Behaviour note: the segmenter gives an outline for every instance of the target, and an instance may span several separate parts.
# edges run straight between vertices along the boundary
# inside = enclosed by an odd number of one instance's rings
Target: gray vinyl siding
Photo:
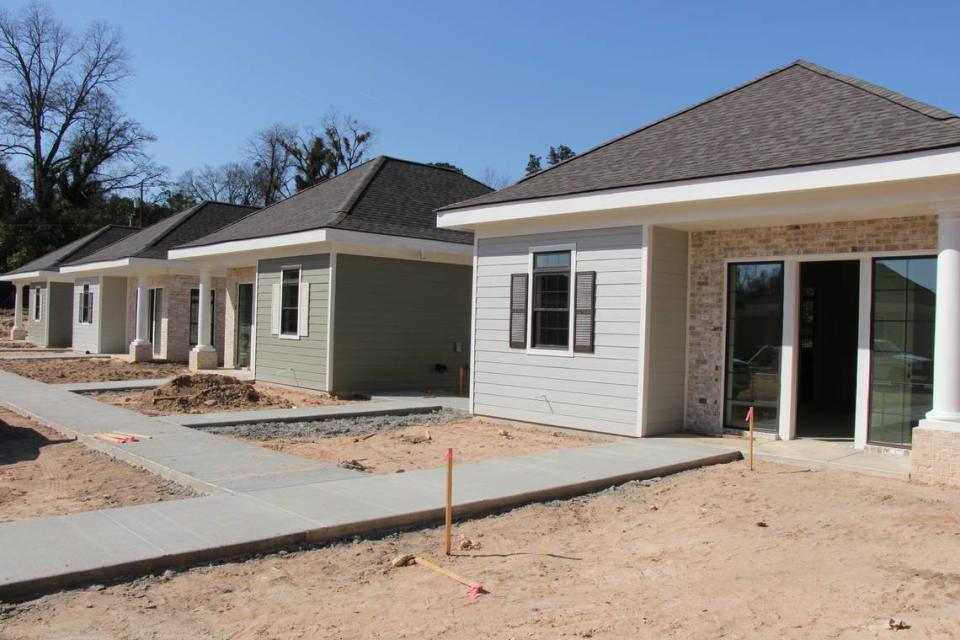
[[[99,303],[100,297],[100,277],[88,277],[86,278],[79,278],[75,280],[72,297],[73,314],[73,350],[82,352],[99,353],[100,344],[99,339],[100,333],[99,329],[100,317]],[[93,296],[93,314],[92,323],[86,324],[80,323],[80,298],[85,284],[89,285]]]
[[[47,319],[47,342],[49,347],[62,348],[70,347],[72,339],[72,299],[73,285],[69,283],[55,282],[48,285],[47,305],[48,310]]]
[[[29,296],[28,321],[27,325],[28,335],[28,341],[40,347],[46,347],[48,338],[47,327],[47,320],[49,315],[48,304],[48,284],[45,282],[35,282],[30,284],[29,289]],[[41,292],[40,313],[40,320],[34,320],[35,316],[35,292],[38,288]]]
[[[646,423],[645,436],[680,431],[683,427],[685,399],[686,333],[688,271],[688,236],[686,232],[658,227],[654,227],[651,232],[650,275],[648,281],[650,300],[649,332]]]
[[[471,266],[338,254],[336,258],[333,349],[333,387],[339,392],[402,391],[457,392],[460,368],[469,366],[470,304]],[[459,342],[460,352],[454,347]]]
[[[329,254],[320,254],[258,261],[256,296],[256,323],[255,372],[258,380],[327,391],[326,374],[330,261]],[[283,338],[271,334],[272,284],[280,283],[282,267],[301,266],[301,282],[310,284],[309,328],[308,335],[298,338]]]
[[[99,324],[101,333],[100,340],[101,353],[127,353],[129,343],[126,336],[127,300],[127,277],[103,277],[101,287],[101,301],[98,307],[95,299],[94,314],[99,310],[100,320]]]
[[[643,227],[588,230],[481,239],[477,242],[476,305],[473,405],[475,414],[628,435],[638,435],[639,350],[642,314]],[[595,353],[553,356],[527,353],[526,349],[510,349],[508,336],[510,274],[528,272],[530,247],[575,243],[577,249],[576,271],[596,271]]]

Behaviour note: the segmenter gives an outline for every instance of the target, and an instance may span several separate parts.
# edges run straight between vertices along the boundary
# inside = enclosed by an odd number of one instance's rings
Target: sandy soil
[[[4,352],[8,351],[16,353],[25,350],[37,349],[36,345],[32,343],[24,341],[17,341],[0,339],[0,351]]]
[[[93,398],[151,416],[178,414],[194,414],[220,412],[292,408],[306,406],[322,406],[342,404],[353,401],[334,398],[324,393],[265,383],[243,382],[228,376],[203,374],[180,376],[162,387],[143,391],[117,392],[90,394]]]
[[[250,441],[274,450],[377,474],[443,466],[446,448],[454,448],[455,461],[463,463],[535,453],[554,449],[584,446],[606,442],[602,439],[534,428],[506,427],[477,418],[468,418],[440,424],[418,425],[377,433],[368,436],[276,438]]]
[[[178,375],[185,372],[185,365],[178,363],[152,362],[140,363],[130,363],[111,358],[98,358],[94,359],[82,359],[4,360],[0,360],[0,369],[47,383],[93,382],[163,378]]]
[[[55,432],[4,409],[0,409],[0,522],[28,518],[156,502],[195,495],[192,490],[160,479],[151,474],[92,451],[71,439],[65,439]]]
[[[960,629],[960,492],[832,471],[808,472],[766,464],[750,475],[741,462],[682,474],[656,482],[637,483],[578,500],[527,506],[497,516],[456,524],[455,535],[480,543],[480,548],[440,559],[441,533],[433,529],[220,565],[93,590],[62,593],[8,608],[0,625],[5,638],[377,638],[677,638],[958,638]],[[470,600],[461,586],[420,566],[391,569],[389,560],[401,553],[422,554],[485,586],[491,593]],[[888,630],[891,616],[911,628],[899,631]]]

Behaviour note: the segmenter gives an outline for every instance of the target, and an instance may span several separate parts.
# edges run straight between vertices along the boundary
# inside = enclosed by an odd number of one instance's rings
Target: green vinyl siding
[[[94,314],[94,323],[97,323],[96,317],[99,312],[100,342],[100,353],[127,353],[129,344],[126,334],[126,320],[128,311],[127,302],[127,277],[104,276],[101,282],[101,301],[98,308],[95,301]]]
[[[40,347],[48,347],[47,341],[48,339],[47,330],[47,319],[49,315],[48,304],[48,283],[44,282],[36,282],[29,285],[29,299],[28,318],[26,327],[28,331],[28,341]],[[35,319],[35,309],[37,301],[36,290],[40,290],[40,319]]]
[[[333,386],[339,392],[410,390],[457,391],[459,368],[469,364],[471,289],[471,266],[338,254],[336,260],[333,349]],[[437,365],[447,368],[445,372],[437,371]],[[455,351],[454,345],[459,342],[461,351]]]
[[[256,313],[255,371],[257,380],[321,390],[326,390],[327,335],[330,262],[328,254],[321,254],[264,260],[258,262],[256,296]],[[281,269],[292,266],[301,266],[301,283],[310,283],[309,308],[309,326],[308,335],[297,338],[282,337],[272,334],[272,285],[281,283]]]
[[[49,283],[47,301],[48,312],[47,321],[47,343],[49,347],[60,348],[66,348],[71,346],[72,338],[72,301],[73,287],[72,283],[57,283]]]

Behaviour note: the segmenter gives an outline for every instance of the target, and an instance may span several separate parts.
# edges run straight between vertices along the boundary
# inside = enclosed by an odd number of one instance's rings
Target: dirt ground
[[[376,474],[384,474],[443,466],[446,448],[453,448],[456,462],[467,463],[490,459],[522,455],[562,448],[580,447],[607,442],[602,439],[557,431],[532,428],[507,427],[478,418],[465,418],[437,424],[416,424],[400,429],[390,429],[359,436],[322,437],[316,436],[255,439],[255,443],[282,452]],[[416,416],[409,416],[415,422]]]
[[[446,559],[439,554],[441,531],[433,529],[268,556],[109,586],[56,594],[8,608],[0,620],[0,636],[9,639],[102,637],[143,638],[342,638],[357,639],[432,638],[693,638],[960,638],[960,495],[958,491],[831,471],[808,471],[762,463],[752,475],[739,462],[639,483],[575,500],[532,505],[495,516],[455,524],[455,540],[468,539],[481,546]],[[390,559],[405,553],[421,554],[482,585],[491,593],[471,600],[462,586],[419,565],[392,569]],[[910,628],[890,630],[891,617]]]
[[[185,366],[180,363],[154,362],[130,363],[111,358],[85,359],[0,360],[0,369],[46,383],[65,383],[110,381],[163,378],[185,373]]]
[[[145,391],[117,392],[90,394],[90,397],[151,416],[178,414],[195,414],[217,412],[292,408],[306,406],[323,406],[341,404],[352,401],[337,399],[323,393],[271,384],[245,382],[229,376],[201,374],[179,376],[163,386]]]
[[[192,490],[160,479],[151,474],[92,451],[72,439],[65,439],[55,432],[4,409],[0,409],[0,522],[170,500],[195,495]]]

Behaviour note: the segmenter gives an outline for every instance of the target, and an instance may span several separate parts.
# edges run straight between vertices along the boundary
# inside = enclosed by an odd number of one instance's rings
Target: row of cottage
[[[26,334],[37,344],[97,353],[128,353],[136,359],[189,360],[191,368],[250,367],[257,379],[340,393],[386,390],[468,391],[473,414],[633,436],[684,430],[714,432],[743,428],[746,409],[754,407],[758,427],[785,438],[812,437],[852,440],[857,447],[913,448],[915,472],[960,477],[960,117],[866,82],[800,60],[595,148],[498,191],[449,169],[382,156],[261,210],[206,202],[142,230],[110,226],[4,276],[29,298]]]

